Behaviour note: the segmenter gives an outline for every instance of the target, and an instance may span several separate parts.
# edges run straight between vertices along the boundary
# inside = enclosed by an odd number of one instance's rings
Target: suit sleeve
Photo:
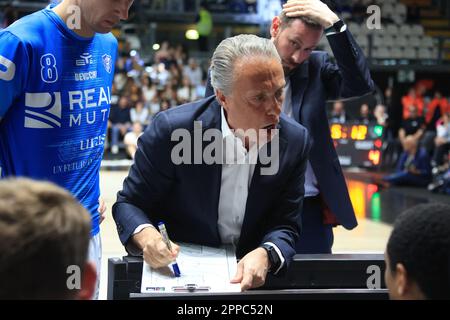
[[[305,174],[308,156],[311,145],[306,129],[304,131],[301,151],[296,158],[295,164],[284,189],[281,194],[280,200],[277,204],[267,232],[261,244],[267,242],[272,242],[280,249],[285,259],[286,263],[277,275],[281,275],[286,271],[291,259],[295,253],[295,244],[299,237],[301,230],[301,226],[298,222],[302,213],[304,194],[304,188]]]
[[[152,209],[168,194],[174,180],[174,166],[170,156],[171,150],[170,146],[171,142],[170,135],[171,129],[167,117],[164,113],[160,113],[154,120],[150,126],[138,140],[138,147],[135,157],[135,161],[130,170],[129,174],[124,182],[122,191],[118,191],[117,200],[112,209],[113,216],[116,223],[121,242],[126,246],[138,225],[152,223],[151,218]]]
[[[27,78],[27,73],[29,62],[27,52],[22,42],[14,35],[9,32],[5,31],[0,33],[0,114],[0,119],[4,116],[14,102],[23,91],[25,87],[25,82]]]
[[[322,67],[321,74],[328,92],[328,99],[347,98],[364,95],[375,91],[374,84],[363,52],[354,39],[349,30],[342,32],[327,36],[330,45],[337,63],[337,64],[332,63],[327,55],[323,55]]]

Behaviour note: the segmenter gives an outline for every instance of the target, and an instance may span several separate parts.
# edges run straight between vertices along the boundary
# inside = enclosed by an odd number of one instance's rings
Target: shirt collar
[[[229,126],[226,119],[223,106],[222,108],[221,106],[221,128],[223,139],[224,139],[231,135],[234,136],[234,135]]]

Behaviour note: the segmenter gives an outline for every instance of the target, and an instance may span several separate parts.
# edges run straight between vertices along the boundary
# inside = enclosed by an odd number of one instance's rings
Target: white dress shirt
[[[305,174],[305,182],[304,186],[305,190],[305,197],[312,197],[317,196],[320,192],[318,188],[318,184],[317,179],[315,175],[309,160],[308,159]],[[292,93],[290,77],[286,77],[285,98],[282,106],[282,110],[288,117],[293,118]]]
[[[258,152],[257,151],[258,147],[256,143],[248,152],[241,139],[236,136],[231,130],[227,122],[223,109],[221,107],[221,127],[223,139],[223,161],[222,168],[221,185],[218,208],[218,229],[222,244],[231,244],[235,247],[238,243],[244,218],[249,189],[257,161]],[[279,248],[272,242],[265,243],[273,246],[280,259],[281,263],[278,269],[273,271],[275,274],[284,266],[285,260]],[[147,227],[154,227],[149,224],[142,224],[135,229],[133,235],[138,233]],[[134,252],[134,246],[128,246],[129,252]]]
[[[218,215],[218,228],[222,243],[236,246],[239,240],[247,204],[248,193],[257,161],[258,147],[255,143],[248,152],[241,139],[234,135],[227,122],[223,109],[221,107],[221,127],[224,146],[221,185],[219,198]],[[270,242],[265,243],[273,246],[280,259],[281,263],[278,269],[273,271],[275,274],[283,267],[285,260],[281,252],[277,246]]]
[[[234,135],[230,129],[224,114],[223,108],[221,108],[221,127],[223,139],[223,160],[220,192],[218,210],[218,228],[222,243],[236,246],[238,242],[245,213],[248,192],[253,175],[256,161],[251,161],[250,154],[245,147],[242,140]]]

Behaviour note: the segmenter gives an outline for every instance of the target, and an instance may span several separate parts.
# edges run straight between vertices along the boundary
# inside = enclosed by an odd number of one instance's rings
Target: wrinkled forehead
[[[233,71],[235,79],[240,77],[244,77],[248,79],[257,80],[280,78],[280,74],[284,79],[282,66],[281,62],[279,58],[262,56],[255,56],[253,57],[244,57],[237,59],[234,63]]]

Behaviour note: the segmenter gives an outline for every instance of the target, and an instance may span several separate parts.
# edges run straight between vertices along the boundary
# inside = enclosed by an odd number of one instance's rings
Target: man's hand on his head
[[[261,248],[257,248],[246,255],[239,261],[236,274],[230,283],[241,283],[241,290],[244,291],[252,288],[256,288],[264,285],[267,274],[269,267],[269,261],[267,253],[265,249]]]
[[[283,11],[287,17],[294,17],[305,16],[322,25],[325,29],[330,27],[340,19],[326,4],[319,0],[289,0],[283,7]]]

